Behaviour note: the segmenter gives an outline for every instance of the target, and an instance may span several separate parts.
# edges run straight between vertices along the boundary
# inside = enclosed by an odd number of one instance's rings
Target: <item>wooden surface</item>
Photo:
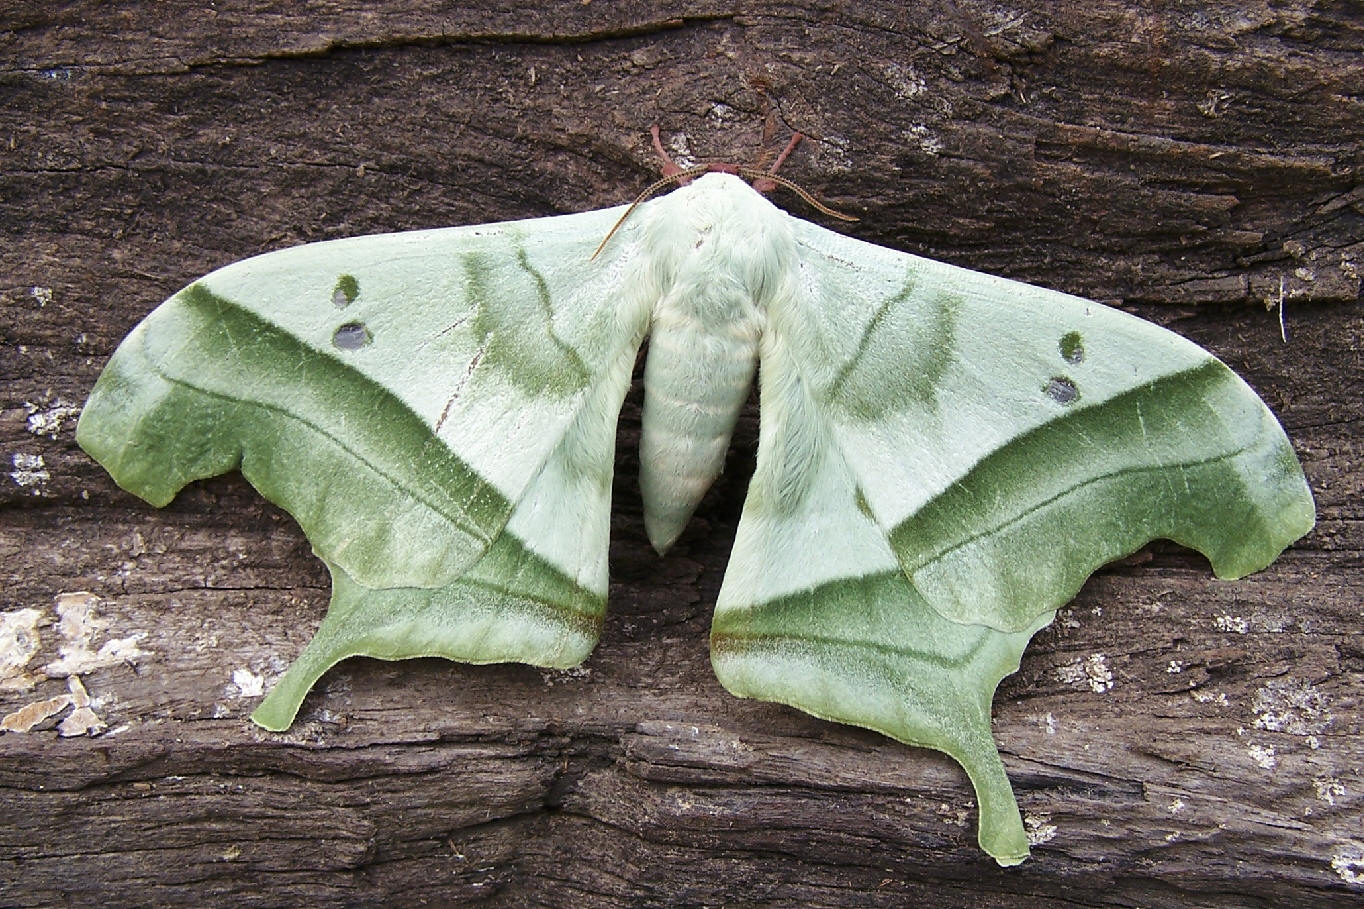
[[[0,714],[87,690],[87,714],[69,706],[25,733],[0,733],[0,906],[487,904],[493,906],[1316,906],[1364,903],[1364,682],[1360,271],[1364,268],[1364,14],[1351,2],[1126,3],[826,2],[486,3],[445,11],[414,2],[279,4],[262,13],[232,3],[6,4],[0,14],[0,436],[3,446]],[[204,271],[251,254],[311,239],[580,211],[628,200],[655,176],[646,131],[656,121],[674,148],[704,159],[754,160],[767,122],[776,147],[796,128],[811,137],[783,172],[862,221],[844,229],[857,237],[1119,304],[1204,344],[1245,376],[1283,420],[1318,497],[1320,526],[1267,571],[1236,583],[1213,581],[1203,558],[1162,542],[1098,574],[1035,642],[996,697],[995,733],[1037,846],[1029,863],[1002,871],[976,849],[970,787],[947,758],[723,692],[710,673],[705,636],[756,445],[755,410],[742,423],[729,467],[674,553],[659,561],[644,542],[636,480],[637,394],[623,415],[613,524],[611,610],[601,646],[578,671],[353,660],[326,676],[289,734],[265,734],[245,719],[260,693],[301,648],[325,609],[327,578],[294,525],[234,475],[195,485],[162,512],[121,493],[74,444],[74,414],[118,340],[159,301]]]

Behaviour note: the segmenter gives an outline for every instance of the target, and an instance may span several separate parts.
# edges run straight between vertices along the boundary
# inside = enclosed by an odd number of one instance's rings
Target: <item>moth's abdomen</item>
[[[680,534],[705,492],[722,470],[732,431],[749,391],[756,365],[757,318],[752,315],[741,317],[719,329],[697,322],[666,306],[656,313],[644,375],[645,396],[640,454],[645,526],[651,543],[660,554],[667,550]]]
[[[662,553],[677,539],[702,497],[722,469],[731,435],[750,388],[757,363],[758,340],[773,302],[789,294],[798,262],[788,217],[731,175],[710,173],[652,206],[640,229],[649,273],[646,282],[657,288],[644,381],[645,395],[641,444],[641,481],[646,529],[654,548]]]

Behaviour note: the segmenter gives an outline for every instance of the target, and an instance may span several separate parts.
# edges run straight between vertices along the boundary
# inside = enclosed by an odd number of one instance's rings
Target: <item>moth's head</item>
[[[663,162],[663,175],[639,194],[590,257],[595,259],[619,228],[638,206],[660,191],[674,184],[679,188],[668,196],[691,203],[703,203],[708,194],[727,195],[733,199],[744,198],[750,193],[756,195],[765,194],[780,186],[791,190],[816,209],[831,217],[846,221],[857,221],[857,217],[845,214],[826,206],[797,184],[776,175],[776,171],[804,137],[797,132],[768,169],[718,162],[709,163],[683,168],[677,165],[662,146],[658,125],[650,128],[654,149]],[[702,196],[694,196],[686,191],[705,183]],[[736,184],[741,184],[746,192],[740,192]]]
[[[718,200],[743,198],[747,201],[752,196],[764,197],[745,176],[727,171],[717,170],[702,173],[694,179],[667,194],[667,198],[676,198],[691,203],[704,204]]]
[[[773,222],[785,220],[785,214],[741,176],[724,172],[709,172],[644,204],[636,215],[651,242],[659,248],[675,248],[679,255],[700,247],[706,237],[722,234],[724,243],[735,247],[738,254],[760,242],[760,238]]]

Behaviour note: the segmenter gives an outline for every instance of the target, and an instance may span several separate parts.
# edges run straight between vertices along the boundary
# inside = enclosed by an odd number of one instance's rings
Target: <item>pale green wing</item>
[[[1095,303],[876,247],[797,221],[802,281],[793,296],[772,305],[761,351],[762,426],[758,462],[715,615],[711,649],[718,676],[734,693],[790,704],[822,717],[857,724],[951,754],[968,770],[980,801],[980,845],[1005,865],[1027,856],[1026,836],[990,734],[990,704],[999,679],[1016,669],[1025,644],[1098,566],[1162,536],[1206,552],[1220,576],[1237,576],[1262,568],[1313,525],[1314,507],[1296,458],[1273,416],[1243,382],[1202,349],[1160,328]]]
[[[581,662],[595,643],[604,610],[609,503],[616,419],[647,322],[647,301],[633,299],[623,278],[634,265],[635,247],[627,232],[613,256],[591,261],[592,250],[620,214],[611,210],[522,222],[353,238],[297,247],[235,263],[193,283],[157,309],[126,338],[102,375],[79,422],[77,439],[127,490],[163,506],[188,482],[238,468],[261,493],[293,514],[334,576],[333,602],[318,634],[254,717],[269,728],[286,728],[308,688],[329,665],[357,653],[390,659],[436,654],[470,662],[515,661],[563,667]]]
[[[1314,525],[1314,505],[1297,458],[1272,413],[1243,381],[1202,348],[1153,324],[1094,302],[866,244],[800,221],[796,224],[809,281],[787,309],[772,316],[772,332],[799,357],[797,368],[857,482],[861,505],[888,537],[901,567],[932,606],[946,618],[1017,631],[1071,598],[1095,568],[1156,538],[1168,538],[1205,553],[1218,577],[1235,578],[1261,569]]]

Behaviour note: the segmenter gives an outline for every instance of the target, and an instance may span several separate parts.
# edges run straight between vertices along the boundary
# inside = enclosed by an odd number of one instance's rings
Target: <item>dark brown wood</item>
[[[69,693],[68,673],[81,680],[98,723],[64,710],[25,733],[0,733],[0,906],[483,904],[497,906],[1316,906],[1364,902],[1361,580],[1364,395],[1359,280],[1364,264],[1364,17],[1352,2],[1210,3],[762,2],[484,3],[443,11],[418,2],[277,4],[8,4],[0,16],[0,337],[4,610],[12,626],[0,715]],[[268,735],[246,721],[257,694],[300,649],[324,610],[328,580],[293,523],[234,476],[198,484],[160,512],[122,493],[73,443],[74,414],[118,340],[161,299],[210,268],[282,245],[337,236],[572,212],[628,200],[656,175],[646,130],[656,121],[675,152],[748,163],[798,129],[810,137],[782,172],[862,221],[846,230],[869,240],[1116,303],[1174,328],[1219,354],[1267,398],[1294,440],[1319,501],[1320,527],[1264,573],[1234,583],[1213,581],[1202,558],[1165,543],[1099,573],[1032,646],[996,699],[995,732],[1037,845],[1028,864],[1002,871],[976,849],[969,785],[947,758],[723,692],[709,670],[705,636],[755,448],[755,412],[745,417],[729,468],[674,553],[659,561],[646,547],[636,487],[637,398],[627,402],[618,461],[611,614],[601,646],[579,671],[352,660],[327,676],[289,734]]]

